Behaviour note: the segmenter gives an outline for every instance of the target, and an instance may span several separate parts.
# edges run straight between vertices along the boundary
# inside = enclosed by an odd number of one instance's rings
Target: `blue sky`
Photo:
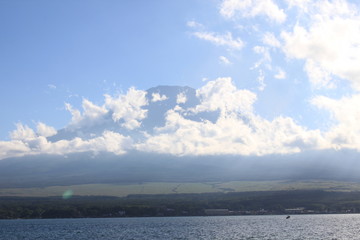
[[[2,111],[1,138],[6,137],[17,121],[29,124],[33,121],[43,121],[60,128],[66,125],[70,117],[64,108],[64,102],[79,103],[82,97],[87,97],[96,102],[102,101],[102,95],[108,91],[127,90],[131,85],[144,90],[159,84],[188,85],[202,78],[196,63],[201,62],[195,53],[197,48],[187,33],[186,22],[191,19],[193,4],[185,4],[180,1],[172,3],[168,1],[96,1],[1,1],[0,25],[2,36],[0,41],[1,53],[0,61],[1,65],[0,76],[3,85],[1,89],[1,107]],[[201,5],[207,5],[204,0]]]
[[[316,143],[314,149],[333,148],[341,138],[342,147],[358,149],[360,142],[355,135],[359,130],[355,122],[359,115],[357,111],[360,76],[358,68],[360,61],[360,22],[359,5],[356,1],[336,0],[301,1],[297,0],[250,0],[138,1],[40,1],[0,1],[0,78],[1,82],[0,95],[1,112],[0,137],[4,150],[10,145],[18,147],[19,131],[33,130],[32,138],[42,135],[35,129],[42,123],[54,131],[74,125],[74,112],[69,109],[79,109],[84,119],[88,116],[83,108],[85,100],[107,111],[105,100],[104,94],[115,97],[119,95],[130,96],[128,90],[132,87],[140,91],[160,85],[190,86],[198,90],[223,85],[224,89],[237,88],[229,95],[239,96],[241,91],[249,91],[256,97],[251,102],[251,117],[274,124],[279,119],[290,119],[296,128],[303,129],[293,137]],[[136,143],[137,148],[145,143]],[[230,83],[223,78],[232,79]],[[232,98],[235,102],[242,99]],[[29,147],[25,140],[24,147]]]

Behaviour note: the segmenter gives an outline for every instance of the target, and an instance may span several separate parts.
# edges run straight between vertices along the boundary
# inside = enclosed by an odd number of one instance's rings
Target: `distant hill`
[[[41,155],[12,158],[0,161],[0,188],[21,187],[40,187],[62,185],[108,183],[124,183],[122,184],[149,182],[213,182],[236,181],[258,181],[294,179],[292,180],[318,179],[356,181],[360,181],[360,165],[357,151],[334,151],[320,154],[320,156],[330,156],[326,159],[314,159],[314,154],[308,153],[294,154],[289,162],[288,155],[275,155],[264,157],[217,156],[187,156],[179,157],[170,155],[135,152],[119,156],[111,153],[75,153],[64,156],[54,155]],[[343,159],[340,163],[337,159]]]
[[[360,181],[360,154],[355,150],[343,150],[318,150],[289,154],[276,154],[261,156],[250,155],[246,156],[236,155],[183,155],[179,156],[130,150],[126,154],[120,155],[107,152],[83,152],[60,155],[51,155],[47,154],[8,158],[0,161],[0,188],[64,186],[84,184],[127,184],[153,182],[201,183],[208,182],[251,181],[292,180],[320,179],[342,181]],[[200,98],[197,94],[195,89],[189,87],[169,86],[159,86],[148,90],[145,97],[148,103],[142,107],[146,112],[146,117],[142,119],[140,127],[132,129],[121,127],[121,123],[113,121],[111,111],[102,117],[100,121],[95,121],[88,124],[79,124],[77,128],[67,127],[58,131],[56,135],[48,137],[48,141],[55,142],[72,139],[78,137],[85,140],[100,136],[107,130],[130,136],[135,141],[154,131],[158,128],[164,126],[167,112],[177,106],[182,108],[177,112],[184,118],[197,122],[201,121],[216,122],[219,117],[219,111],[196,111],[192,110],[200,103]]]

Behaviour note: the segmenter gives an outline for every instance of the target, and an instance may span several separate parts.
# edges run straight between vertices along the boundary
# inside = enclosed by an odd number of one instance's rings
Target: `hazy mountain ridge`
[[[290,162],[287,155],[276,155],[264,157],[215,156],[186,156],[178,157],[170,155],[134,152],[120,156],[108,153],[99,153],[95,155],[91,153],[82,153],[70,154],[66,156],[52,155],[31,156],[8,159],[0,161],[0,188],[21,187],[41,187],[57,185],[91,184],[102,183],[131,183],[154,182],[217,182],[250,180],[257,181],[294,179],[292,180],[319,179],[360,181],[359,173],[360,167],[358,160],[358,153],[354,151],[334,151],[321,154],[321,156],[328,155],[328,159],[314,159],[312,153],[302,153],[292,157]],[[341,165],[336,159],[343,158]]]
[[[130,150],[123,154],[117,154],[109,152],[82,152],[59,155],[42,154],[8,158],[0,161],[0,188],[21,187],[40,187],[62,185],[107,183],[171,182],[214,182],[252,180],[315,179],[344,180],[360,180],[358,173],[360,171],[359,152],[355,150],[341,150],[311,150],[288,154],[270,154],[262,156],[252,155],[231,155],[227,154],[207,155],[176,155]],[[48,137],[49,141],[56,142],[63,139],[72,139],[78,137],[86,140],[96,135],[101,135],[106,130],[115,131],[136,140],[145,134],[150,133],[165,125],[168,111],[172,111],[178,106],[181,110],[177,111],[183,118],[198,122],[203,121],[216,122],[219,117],[219,111],[193,111],[201,103],[195,89],[189,87],[159,86],[148,90],[145,95],[147,103],[142,107],[146,112],[146,116],[142,120],[139,128],[127,129],[117,122],[113,121],[111,112],[106,113],[101,119],[90,124],[75,128],[68,127],[58,131],[56,135]]]

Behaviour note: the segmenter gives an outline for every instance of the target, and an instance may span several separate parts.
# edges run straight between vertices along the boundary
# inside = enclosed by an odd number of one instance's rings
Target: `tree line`
[[[301,208],[316,213],[360,213],[360,192],[337,192],[314,190],[312,191],[298,190],[292,191],[239,192],[223,193],[146,195],[131,195],[121,198],[116,197],[82,196],[75,196],[69,199],[64,199],[56,197],[33,198],[29,197],[0,197],[0,219],[13,219],[22,218],[26,219],[37,218],[63,218],[132,217],[165,216],[201,216],[206,215],[206,209],[225,209],[229,210],[229,214],[286,214],[288,209]]]

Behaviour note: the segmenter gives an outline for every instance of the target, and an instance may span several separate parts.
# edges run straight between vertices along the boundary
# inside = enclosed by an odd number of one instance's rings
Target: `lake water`
[[[214,217],[175,217],[153,218],[112,218],[90,219],[48,219],[26,220],[0,220],[0,239],[8,240],[17,239],[92,239],[204,239],[280,239],[284,240],[297,239],[301,240],[306,239],[360,239],[360,215],[356,214],[340,215],[294,215],[289,219],[285,219],[285,216],[236,216]]]

